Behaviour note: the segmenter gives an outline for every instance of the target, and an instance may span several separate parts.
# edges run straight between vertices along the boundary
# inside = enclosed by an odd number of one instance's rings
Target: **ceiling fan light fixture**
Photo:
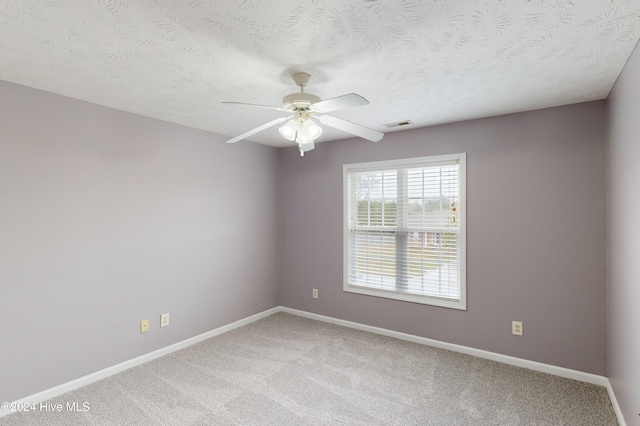
[[[309,142],[302,143],[298,142],[298,147],[300,154],[300,156],[304,157],[305,152],[312,151],[315,147],[313,140],[312,140]]]
[[[282,136],[291,141],[293,141],[296,137],[296,133],[299,128],[298,124],[295,120],[291,119],[283,126],[279,128],[279,132]]]
[[[296,142],[300,145],[308,144],[313,142],[314,141],[307,136],[303,134],[299,133],[296,139]]]
[[[302,127],[302,133],[306,136],[312,141],[318,138],[322,133],[322,128],[315,123],[312,119],[307,119]]]
[[[299,149],[304,152],[307,152],[313,150],[315,147],[314,143],[312,140],[311,142],[299,145]]]
[[[306,118],[301,124],[297,134],[296,142],[300,145],[308,144],[313,143],[315,139],[319,137],[322,133],[322,128],[315,123],[312,119]]]

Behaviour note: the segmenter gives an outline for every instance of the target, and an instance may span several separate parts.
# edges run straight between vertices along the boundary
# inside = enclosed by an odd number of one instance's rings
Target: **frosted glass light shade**
[[[291,119],[283,126],[279,128],[279,132],[282,136],[291,141],[295,139],[299,126],[295,120]]]
[[[322,128],[315,123],[312,119],[307,119],[304,123],[302,129],[302,133],[312,141],[319,137],[322,133]]]
[[[299,145],[299,149],[304,152],[307,152],[314,149],[314,143],[312,140],[311,142],[302,144]]]
[[[304,134],[300,132],[299,131],[297,138],[296,137],[296,142],[301,145],[311,143],[313,142],[313,140]]]

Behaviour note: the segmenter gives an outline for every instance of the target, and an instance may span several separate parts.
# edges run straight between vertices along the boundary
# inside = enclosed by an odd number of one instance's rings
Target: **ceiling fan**
[[[306,151],[314,150],[314,141],[322,134],[322,128],[316,124],[312,117],[316,117],[324,125],[338,129],[374,142],[379,141],[384,135],[383,133],[325,113],[351,107],[365,105],[369,103],[365,98],[353,93],[325,100],[321,100],[318,96],[304,92],[304,87],[309,83],[310,75],[306,73],[295,73],[292,77],[296,85],[300,87],[300,92],[287,95],[283,99],[282,107],[260,105],[235,102],[222,102],[225,103],[271,109],[289,113],[290,115],[273,120],[246,132],[227,141],[227,143],[234,143],[288,120],[279,130],[280,134],[288,140],[297,142],[302,157]]]

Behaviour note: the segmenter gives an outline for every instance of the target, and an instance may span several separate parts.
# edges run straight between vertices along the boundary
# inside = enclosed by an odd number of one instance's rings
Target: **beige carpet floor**
[[[0,425],[321,425],[328,424],[367,425],[618,425],[605,388],[474,357],[320,322],[283,313],[279,313],[53,399],[50,403],[64,405],[63,412],[40,411],[14,414],[0,419]],[[74,402],[88,411],[67,411],[66,404]]]

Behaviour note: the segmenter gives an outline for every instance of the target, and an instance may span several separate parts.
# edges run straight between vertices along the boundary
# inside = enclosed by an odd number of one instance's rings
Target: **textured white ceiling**
[[[280,106],[282,97],[297,90],[290,77],[293,72],[304,71],[313,75],[307,91],[324,99],[355,92],[370,100],[370,105],[339,111],[335,115],[388,133],[383,124],[410,119],[418,127],[606,98],[640,36],[640,2],[636,0],[297,0],[180,1],[124,0],[1,0],[0,5],[0,79],[232,137],[279,116],[280,112],[223,104],[223,100]],[[272,128],[249,139],[274,146],[291,146]],[[350,135],[326,128],[319,141],[344,138]]]

